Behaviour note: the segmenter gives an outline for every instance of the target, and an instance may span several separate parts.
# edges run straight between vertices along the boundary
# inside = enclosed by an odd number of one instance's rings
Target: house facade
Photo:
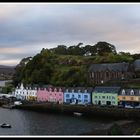
[[[119,94],[118,96],[118,100],[119,104],[123,105],[123,106],[127,105],[136,106],[140,104],[140,89],[122,89]]]
[[[133,76],[133,72],[132,72],[130,64],[128,63],[122,62],[124,63],[113,63],[97,64],[93,64],[90,66],[88,71],[89,75],[89,79],[92,83],[97,84],[101,84],[106,82],[110,80],[122,80],[131,78]]]
[[[16,98],[18,99],[25,100],[36,100],[37,98],[37,88],[35,87],[24,87],[22,83],[21,83],[20,87],[17,86],[14,93]]]
[[[95,87],[92,93],[92,104],[97,105],[110,105],[117,106],[118,104],[118,95],[120,88],[121,87],[106,87],[98,86],[100,87]]]
[[[39,88],[37,92],[37,101],[46,102],[56,102],[62,104],[63,102],[63,89],[60,87],[49,87],[45,88]]]
[[[75,87],[77,88],[69,87],[71,88],[66,88],[64,92],[64,103],[73,104],[90,104],[91,102],[91,96],[92,88],[87,88]]]

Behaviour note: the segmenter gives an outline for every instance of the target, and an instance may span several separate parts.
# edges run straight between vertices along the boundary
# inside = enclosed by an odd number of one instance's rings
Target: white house
[[[15,96],[17,99],[26,100],[32,100],[37,98],[37,88],[36,87],[32,88],[34,87],[24,87],[22,83],[21,83],[20,87],[16,87],[15,92]]]

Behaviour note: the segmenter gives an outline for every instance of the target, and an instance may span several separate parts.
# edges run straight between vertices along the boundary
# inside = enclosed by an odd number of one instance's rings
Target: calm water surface
[[[36,112],[24,110],[12,109],[11,110],[9,109],[0,108],[0,123],[10,123],[12,126],[12,128],[0,128],[0,135],[25,135],[70,135],[76,135],[85,133],[90,131],[95,128],[102,128],[107,125],[111,124],[111,121],[102,120],[98,119],[91,119],[75,116],[70,116],[53,114],[43,113]]]

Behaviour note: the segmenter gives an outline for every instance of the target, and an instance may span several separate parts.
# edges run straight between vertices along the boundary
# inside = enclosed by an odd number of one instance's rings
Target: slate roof
[[[97,72],[101,71],[99,72],[104,71],[108,71],[106,70],[111,71],[115,71],[119,72],[117,71],[123,72],[127,72],[129,68],[129,63],[122,62],[124,63],[111,63],[97,64],[92,64],[89,68],[89,72],[92,72],[90,71],[94,72],[99,71]]]
[[[93,90],[93,88],[91,87],[69,87],[64,89],[66,90],[63,92],[67,92],[68,89],[68,92],[72,92],[73,89],[74,91],[74,93],[80,92],[81,93],[85,93],[85,90],[87,90],[87,93],[91,93]]]
[[[98,86],[94,88],[93,92],[100,93],[119,93],[119,92],[121,88],[122,87],[108,87]]]
[[[129,96],[133,96],[131,94],[131,90],[135,91],[134,92],[134,96],[140,96],[140,89],[122,89],[119,94],[119,95],[123,95],[122,91],[125,90],[125,95]]]
[[[136,59],[138,60],[135,60],[133,64],[134,66],[135,71],[139,71],[140,69],[140,59]]]

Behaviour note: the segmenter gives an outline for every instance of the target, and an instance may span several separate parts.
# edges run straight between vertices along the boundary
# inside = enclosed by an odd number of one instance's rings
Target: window
[[[130,95],[134,95],[134,90],[131,90],[130,93]]]
[[[123,88],[122,93],[122,95],[125,95],[125,90]]]
[[[95,96],[95,99],[97,99],[97,96]]]
[[[84,95],[84,98],[88,98],[88,95]]]
[[[78,95],[78,98],[81,98],[81,95]]]
[[[87,103],[89,101],[85,99],[84,102]]]
[[[115,105],[115,101],[112,101],[112,104]]]
[[[70,99],[66,99],[66,102],[69,103],[70,103]]]
[[[80,90],[78,90],[78,93],[80,93]]]
[[[113,101],[115,98],[113,95],[112,97]]]
[[[66,94],[66,97],[69,98],[71,96],[68,94]]]
[[[105,101],[102,101],[102,104],[105,104]]]
[[[102,99],[105,99],[105,96],[102,96]]]

